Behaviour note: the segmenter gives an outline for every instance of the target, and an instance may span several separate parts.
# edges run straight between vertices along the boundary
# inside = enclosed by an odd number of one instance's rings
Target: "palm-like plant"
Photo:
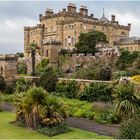
[[[32,76],[35,76],[35,59],[36,51],[38,48],[38,46],[36,42],[34,40],[30,45],[30,46],[29,50],[31,54],[32,64]]]
[[[33,88],[31,88],[28,92],[27,90],[27,95],[24,100],[23,103],[23,107],[27,113],[28,114],[32,114],[33,123],[32,126],[33,124],[33,129],[35,129],[36,130],[38,125],[40,124],[39,110],[39,106],[44,104],[45,103],[45,99],[46,95],[47,95],[45,90],[43,88],[39,87],[40,88],[35,87]]]
[[[140,96],[135,92],[134,85],[129,83],[130,84],[125,85],[123,84],[119,84],[115,87],[114,91],[115,99],[116,97],[116,102],[115,109],[118,114],[124,118],[127,119],[134,117],[140,109]]]
[[[21,99],[18,95],[17,106],[17,122],[18,122],[22,121],[24,125],[33,129],[36,130],[38,126],[45,125],[55,125],[62,122],[64,120],[64,116],[66,116],[66,108],[61,101],[57,100],[55,97],[48,95],[44,89],[40,87],[34,87],[30,89],[23,95],[25,96],[21,96]],[[20,95],[22,95],[21,93]]]

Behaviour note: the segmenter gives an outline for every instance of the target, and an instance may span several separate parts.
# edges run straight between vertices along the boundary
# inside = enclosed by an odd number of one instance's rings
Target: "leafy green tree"
[[[26,80],[22,77],[16,82],[16,93],[26,92],[31,86],[32,85],[31,82],[32,81]]]
[[[126,119],[133,118],[137,113],[140,109],[140,98],[139,94],[135,92],[134,85],[132,84],[128,84],[126,85],[122,84],[118,84],[114,89],[114,96],[116,100],[115,103],[115,109],[118,115],[119,115],[123,118]]]
[[[128,67],[132,67],[134,62],[137,60],[138,60],[139,56],[140,58],[140,53],[138,52],[131,52],[124,50],[123,51],[122,49],[121,54],[117,62],[116,61],[116,66],[121,70],[123,70],[127,68]]]
[[[27,66],[25,62],[23,61],[19,61],[18,63],[17,70],[18,74],[26,74],[27,72]]]
[[[38,65],[36,67],[36,75],[41,75],[44,70],[48,65],[49,63],[49,59],[43,58],[39,64],[38,62]]]
[[[77,50],[78,53],[92,53],[94,54],[96,50],[95,46],[97,46],[95,45],[101,42],[106,43],[108,42],[107,39],[106,35],[102,32],[96,31],[91,31],[93,32],[86,33],[82,33],[80,34],[78,43],[75,44],[75,46]]]
[[[55,91],[55,87],[58,80],[57,74],[55,70],[51,67],[46,67],[43,72],[40,78],[39,84],[41,84],[39,85],[43,87],[49,92]]]
[[[19,58],[23,58],[24,57],[24,53],[18,52],[17,51],[16,56]]]

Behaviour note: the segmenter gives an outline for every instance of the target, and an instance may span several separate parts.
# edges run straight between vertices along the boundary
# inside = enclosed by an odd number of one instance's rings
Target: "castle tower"
[[[29,53],[28,54],[28,50],[30,43],[30,27],[24,27],[24,53],[25,57],[28,57]]]

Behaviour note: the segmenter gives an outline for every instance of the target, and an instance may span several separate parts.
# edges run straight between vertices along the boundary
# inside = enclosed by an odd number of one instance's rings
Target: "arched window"
[[[93,31],[96,31],[96,26],[93,26]]]
[[[74,46],[74,38],[72,36],[72,46]]]
[[[67,39],[65,37],[65,47],[67,47]]]
[[[123,30],[121,33],[122,36],[126,36],[126,34]]]
[[[69,35],[68,40],[68,44],[70,47],[71,43],[71,37]]]
[[[46,50],[46,57],[48,57],[48,50]]]

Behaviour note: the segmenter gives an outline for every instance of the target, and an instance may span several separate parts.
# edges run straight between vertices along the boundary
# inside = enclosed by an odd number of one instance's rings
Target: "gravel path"
[[[117,136],[117,135],[119,131],[119,126],[115,125],[97,124],[99,123],[94,122],[84,119],[77,118],[71,117],[70,117],[66,119],[66,123],[71,126],[74,127],[84,130],[85,130],[98,133],[98,134],[110,136]]]
[[[15,107],[10,103],[6,102],[2,102],[1,105],[2,110],[5,111],[11,112],[15,112]]]

